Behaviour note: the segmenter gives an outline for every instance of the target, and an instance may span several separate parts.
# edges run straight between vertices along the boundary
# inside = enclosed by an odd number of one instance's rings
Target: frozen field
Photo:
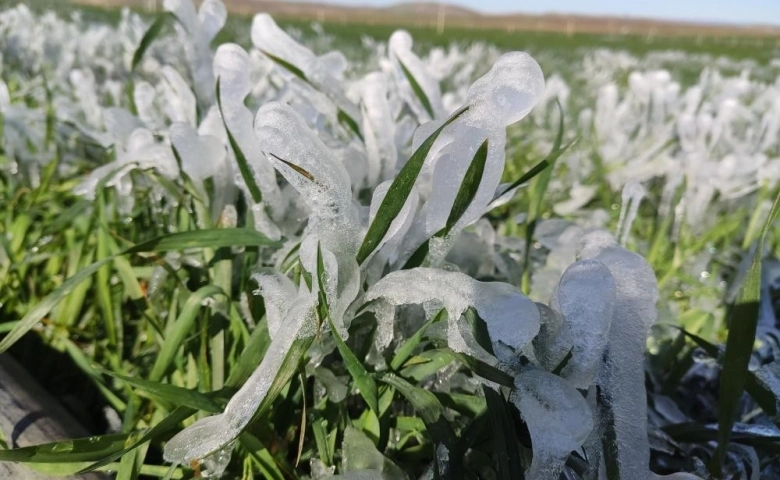
[[[114,470],[122,480],[146,476],[174,478],[515,479],[768,479],[780,476],[780,402],[780,268],[775,217],[780,179],[780,39],[631,37],[414,30],[277,22],[267,15],[229,19],[220,0],[206,0],[198,11],[188,0],[166,0],[159,16],[85,10],[34,11],[23,5],[0,9],[0,336],[0,353],[7,350],[36,369],[30,341],[64,354],[94,392],[79,420],[96,425],[91,439],[0,451],[0,458],[64,475],[87,469]]]

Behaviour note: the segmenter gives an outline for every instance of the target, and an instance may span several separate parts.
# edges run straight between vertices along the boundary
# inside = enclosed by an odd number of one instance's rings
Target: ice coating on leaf
[[[277,102],[272,102],[262,106],[258,111],[255,122],[255,132],[261,147],[275,167],[300,194],[312,212],[309,222],[309,230],[318,232],[325,245],[337,255],[357,250],[359,226],[357,211],[353,204],[350,178],[344,167],[334,158],[328,149],[297,113],[288,106]]]
[[[539,311],[534,303],[529,300],[511,285],[499,282],[481,282],[461,273],[421,267],[412,269],[392,272],[373,285],[366,294],[366,301],[381,299],[392,306],[415,304],[435,305],[446,309],[448,316],[448,342],[451,349],[468,353],[473,353],[458,329],[458,320],[468,307],[473,307],[486,324],[494,350],[499,360],[507,360],[516,352],[525,346],[538,333],[540,325]]]
[[[267,394],[272,383],[282,366],[288,352],[296,339],[315,335],[315,308],[317,301],[316,289],[313,293],[302,286],[282,322],[285,327],[278,330],[261,363],[237,393],[229,401],[223,413],[201,419],[177,434],[166,443],[164,450],[164,459],[169,462],[187,465],[194,460],[200,460],[232,443],[247,425]]]
[[[117,159],[96,169],[78,186],[73,190],[76,194],[85,196],[90,199],[94,199],[98,183],[109,175],[112,177],[106,182],[106,186],[115,186],[119,189],[121,194],[131,197],[128,190],[133,186],[124,180],[126,175],[132,168],[147,169],[153,169],[167,178],[176,178],[179,174],[179,169],[170,147],[164,144],[157,142],[152,133],[146,129],[138,128],[129,136],[125,145],[117,145]]]
[[[612,235],[604,231],[594,231],[585,235],[580,246],[579,258],[599,260],[608,268],[615,282],[615,302],[603,364],[597,380],[603,403],[599,404],[600,429],[614,430],[615,445],[611,446],[616,452],[621,478],[646,478],[649,470],[650,451],[647,430],[647,411],[644,366],[644,357],[647,334],[657,315],[658,287],[654,272],[644,258],[619,246]],[[605,431],[601,431],[602,438],[613,438]]]
[[[226,158],[226,152],[224,144],[217,138],[210,136],[199,136],[196,130],[186,123],[174,123],[170,129],[170,139],[173,146],[179,154],[182,164],[182,170],[201,188],[201,192],[205,197],[206,193],[203,182],[208,178],[212,178],[214,183],[214,198],[211,206],[212,218],[216,219],[222,209],[228,201],[232,201],[233,187],[231,170]]]
[[[631,227],[637,215],[640,203],[647,193],[642,184],[636,181],[629,181],[624,187],[622,191],[622,202],[620,215],[618,223],[618,232],[617,236],[621,245],[625,246],[627,242],[630,233]]]
[[[389,87],[384,75],[376,72],[368,75],[361,81],[361,102],[363,106],[363,132],[367,153],[368,166],[367,185],[372,186],[393,176],[398,158],[398,153],[395,141],[396,128],[390,104],[388,100]]]
[[[270,208],[272,218],[279,218],[284,212],[280,190],[276,180],[274,168],[262,152],[260,143],[252,127],[253,115],[243,102],[252,89],[249,76],[250,59],[246,51],[236,44],[223,44],[217,49],[214,60],[214,74],[220,81],[221,110],[224,122],[253,170],[255,180],[263,195],[263,203]]]
[[[227,12],[223,3],[219,0],[206,0],[200,5],[200,10],[196,13],[194,4],[189,0],[164,0],[163,5],[164,10],[172,13],[178,20],[177,28],[182,29],[186,38],[183,42],[198,101],[204,111],[214,102],[214,87],[215,81],[212,66],[213,59],[210,44],[218,32],[224,25],[227,18]]]
[[[165,108],[166,113],[173,122],[181,122],[186,123],[194,127],[196,124],[196,114],[197,108],[195,95],[189,85],[176,70],[169,66],[162,67],[163,82],[160,85],[166,105]]]
[[[438,80],[433,77],[424,63],[412,50],[413,40],[410,34],[404,30],[398,30],[391,35],[388,44],[390,56],[394,63],[394,72],[398,83],[404,86],[402,92],[405,100],[414,112],[421,123],[426,121],[443,118],[446,114],[442,102],[441,92]],[[428,101],[429,105],[425,106],[414,91],[405,74],[403,67],[407,70],[416,82]],[[433,119],[428,111],[428,107],[432,110]]]
[[[515,379],[515,390],[510,397],[526,423],[531,437],[533,456],[531,465],[526,472],[526,478],[530,480],[558,480],[565,462],[572,451],[579,449],[589,436],[594,424],[591,409],[584,397],[570,384],[560,377],[540,370],[530,369],[519,374]]]
[[[464,177],[479,148],[487,141],[487,156],[481,181],[473,199],[451,231],[453,235],[480,218],[494,198],[503,173],[505,160],[506,127],[527,115],[544,92],[544,78],[541,69],[534,59],[522,52],[514,52],[501,55],[489,72],[475,82],[469,90],[466,103],[469,109],[440,135],[429,154],[430,195],[422,209],[409,240],[412,249],[444,228]],[[414,146],[420,145],[442,122],[423,125],[415,134]]]
[[[270,15],[262,13],[254,17],[251,29],[251,37],[253,45],[266,54],[286,62],[299,70],[305,77],[304,81],[327,95],[346,115],[359,122],[359,112],[357,108],[346,96],[340,81],[332,75],[333,63],[326,57],[324,61],[307,48],[297,42],[278,26]]]
[[[377,246],[376,249],[386,256],[392,261],[396,252],[394,250],[403,240],[405,234],[411,226],[419,203],[419,195],[416,189],[413,188],[411,192],[398,215],[393,219],[387,232],[384,237]],[[369,209],[369,216],[368,221],[369,225],[373,221],[378,210],[387,193],[387,192],[393,181],[389,180],[378,185],[374,190],[373,195]]]
[[[591,385],[598,370],[604,349],[607,343],[615,298],[615,282],[608,268],[601,261],[586,259],[570,265],[564,272],[550,302],[552,314],[542,315],[542,326],[539,334],[533,341],[535,354],[542,367],[550,371],[554,370],[571,351],[571,356],[560,374],[577,388],[586,389]]]
[[[258,288],[254,293],[263,297],[268,325],[269,336],[273,340],[280,328],[287,313],[291,308],[296,296],[296,286],[289,278],[274,270],[270,270],[253,274],[251,278],[257,282]]]

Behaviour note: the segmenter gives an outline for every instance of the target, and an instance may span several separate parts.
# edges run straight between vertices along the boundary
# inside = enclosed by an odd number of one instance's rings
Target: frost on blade
[[[614,443],[606,446],[609,451],[615,452],[620,478],[647,478],[649,470],[650,452],[647,429],[647,407],[644,368],[644,358],[647,334],[657,317],[656,304],[658,297],[657,282],[653,271],[644,258],[619,246],[609,233],[595,230],[584,237],[581,244],[580,258],[597,260],[606,265],[615,281],[615,300],[604,360],[597,381],[600,388],[599,419],[600,436],[605,443],[614,437]]]
[[[258,288],[254,293],[263,297],[268,325],[269,338],[274,339],[282,324],[286,314],[292,307],[296,297],[296,286],[289,278],[276,271],[271,270],[253,274],[251,278],[257,282]]]
[[[385,76],[377,72],[368,75],[360,82],[361,100],[363,107],[363,132],[366,146],[368,163],[367,186],[371,187],[390,178],[395,174],[396,164],[398,160],[398,150],[395,142],[396,128],[390,104],[388,100],[389,86]]]
[[[258,111],[255,122],[255,132],[261,147],[275,167],[300,194],[303,200],[312,212],[308,227],[311,232],[316,232],[330,250],[339,256],[356,253],[359,234],[359,222],[357,210],[353,204],[350,178],[344,167],[334,158],[329,150],[311,129],[305,125],[303,119],[288,106],[277,102],[272,102],[262,106]]]
[[[421,243],[434,235],[445,227],[464,177],[479,148],[487,141],[487,155],[483,174],[475,195],[457,222],[450,231],[450,236],[454,236],[464,228],[482,217],[495,197],[503,173],[505,161],[506,127],[524,118],[531,110],[544,92],[544,78],[540,67],[532,57],[522,52],[511,52],[500,57],[488,73],[479,79],[469,88],[466,103],[469,109],[440,135],[429,154],[428,178],[430,194],[419,215],[409,240],[409,250],[414,251]],[[415,134],[414,144],[418,147],[441,122],[422,125]],[[448,248],[446,244],[440,249],[439,257],[446,255]]]
[[[226,203],[232,199],[232,185],[231,170],[226,160],[226,153],[224,145],[219,139],[211,136],[199,136],[196,130],[185,123],[174,123],[170,129],[170,140],[181,158],[182,169],[196,184],[201,190],[201,194],[205,195],[204,181],[209,178],[213,179],[215,197],[212,202],[212,218],[216,219]]]
[[[473,307],[486,324],[494,351],[499,360],[509,360],[512,355],[524,347],[539,331],[540,320],[538,308],[511,285],[498,282],[480,282],[462,273],[425,268],[414,268],[390,273],[370,288],[366,295],[366,301],[380,299],[392,306],[418,304],[446,309],[448,316],[448,344],[453,350],[483,356],[471,340],[463,337],[458,324],[461,316],[469,307]]]
[[[252,129],[253,115],[244,103],[252,88],[249,76],[250,65],[250,57],[240,46],[233,44],[223,44],[217,49],[214,60],[214,74],[219,78],[221,106],[224,124],[229,130],[253,171],[255,180],[263,195],[263,203],[270,210],[271,218],[278,219],[284,215],[283,203],[273,166],[262,153],[260,144]]]
[[[195,7],[191,0],[164,0],[163,5],[164,10],[172,13],[177,19],[177,29],[181,32],[182,40],[199,104],[203,111],[207,110],[214,102],[214,76],[212,68],[212,54],[210,45],[218,32],[225,24],[227,17],[227,11],[223,3],[219,0],[206,0],[200,5],[200,10],[196,12]]]
[[[628,240],[632,224],[636,218],[640,203],[647,193],[642,184],[636,181],[630,181],[624,185],[622,193],[622,202],[620,215],[618,223],[618,232],[617,236],[620,244],[625,246]]]
[[[596,260],[582,260],[573,264],[566,269],[550,301],[550,309],[543,313],[540,334],[533,340],[534,350],[541,366],[550,372],[559,366],[571,351],[571,355],[560,375],[577,388],[586,389],[593,384],[607,341],[615,298],[615,282],[608,268],[602,263]]]
[[[224,413],[204,418],[181,431],[165,444],[164,457],[166,461],[186,465],[195,460],[201,460],[231,444],[245,428],[261,404],[280,369],[288,352],[296,339],[313,336],[316,330],[315,308],[317,301],[316,292],[309,292],[304,286],[293,301],[282,322],[283,328],[279,328],[261,363],[237,393],[231,398],[226,407]]]
[[[417,117],[420,123],[445,117],[441,93],[438,80],[433,77],[424,63],[412,50],[413,40],[410,34],[403,30],[398,30],[392,34],[389,40],[388,49],[394,65],[394,72],[398,83],[403,86],[402,95]]]
[[[532,368],[518,375],[515,380],[515,389],[510,398],[518,409],[529,430],[533,452],[531,467],[526,472],[526,477],[530,480],[558,480],[565,462],[572,451],[579,449],[588,437],[594,425],[591,409],[582,394],[566,381],[558,376]]]
[[[310,50],[297,42],[278,26],[269,14],[262,13],[254,17],[251,29],[251,38],[254,46],[277,62],[282,61],[293,69],[292,75],[303,75],[303,81],[323,93],[346,115],[358,123],[360,117],[358,109],[347,97],[343,89],[342,83],[333,74],[334,65],[331,57],[318,57]]]

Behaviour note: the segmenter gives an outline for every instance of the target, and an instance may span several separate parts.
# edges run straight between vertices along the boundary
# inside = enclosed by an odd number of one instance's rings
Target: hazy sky
[[[488,13],[511,12],[543,13],[552,12],[645,17],[685,20],[709,21],[733,23],[747,23],[780,24],[780,0],[600,0],[447,0],[451,3]],[[384,6],[399,2],[391,0],[312,0],[329,3]]]

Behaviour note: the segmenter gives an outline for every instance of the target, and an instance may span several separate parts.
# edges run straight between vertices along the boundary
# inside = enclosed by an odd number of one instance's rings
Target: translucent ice
[[[251,89],[251,82],[249,77],[250,63],[249,55],[239,46],[234,44],[224,44],[217,49],[214,60],[214,74],[220,79],[220,92],[223,120],[254,172],[254,177],[263,195],[263,203],[269,208],[272,218],[279,218],[284,214],[281,195],[273,166],[261,151],[261,147],[252,127],[253,115],[244,102]]]
[[[528,344],[539,331],[540,319],[538,308],[515,288],[509,284],[498,282],[480,282],[462,273],[426,268],[415,268],[390,273],[370,288],[366,295],[366,301],[381,299],[391,305],[421,304],[434,305],[446,309],[448,316],[448,342],[450,347],[457,351],[473,353],[472,349],[462,335],[458,326],[458,321],[467,308],[473,307],[486,324],[494,351],[499,360],[508,360],[516,352]]]
[[[541,366],[550,371],[556,368],[571,351],[571,356],[560,374],[577,388],[586,389],[593,384],[607,342],[615,299],[615,282],[608,268],[601,261],[587,259],[578,261],[566,269],[550,301],[551,312],[542,316],[542,326],[539,335],[533,340],[534,350]]]
[[[580,258],[598,260],[608,268],[615,282],[615,300],[603,365],[597,379],[603,403],[599,405],[600,428],[614,429],[615,443],[608,448],[616,452],[621,478],[646,478],[648,474],[650,455],[647,427],[647,410],[644,368],[644,356],[648,331],[656,319],[656,303],[658,299],[658,287],[654,272],[644,258],[619,246],[609,232],[595,231],[585,235],[580,246]],[[600,432],[603,439],[609,438],[605,432]]]
[[[558,480],[565,462],[571,452],[580,448],[587,438],[593,428],[594,422],[590,407],[581,393],[565,380],[557,376],[543,371],[532,369],[522,373],[515,378],[515,389],[510,398],[518,409],[530,432],[533,452],[531,467],[526,472],[526,478],[530,480]]]
[[[333,156],[329,150],[298,114],[285,104],[272,102],[262,106],[257,113],[255,124],[255,133],[261,147],[275,167],[300,194],[312,213],[308,226],[309,232],[316,232],[327,248],[339,256],[356,252],[360,228],[357,210],[353,204],[350,177],[346,170]]]
[[[334,75],[332,58],[317,57],[312,51],[297,42],[278,26],[269,15],[262,13],[254,17],[251,29],[251,36],[253,45],[264,53],[285,62],[298,69],[303,75],[307,83],[327,95],[341,111],[356,121],[360,118],[358,109],[347,97],[343,89],[342,84]]]
[[[445,227],[456,196],[467,170],[479,148],[487,141],[487,156],[481,181],[473,199],[451,231],[453,235],[480,218],[494,198],[503,172],[505,159],[506,127],[518,121],[527,115],[544,92],[544,79],[541,69],[533,58],[523,52],[512,52],[501,56],[486,75],[480,78],[469,88],[466,103],[469,109],[440,135],[429,154],[427,168],[430,173],[430,193],[413,228],[409,239],[410,251],[416,250],[417,246]],[[414,144],[419,146],[442,121],[438,121],[422,126],[415,135]]]
[[[390,56],[394,64],[394,72],[398,83],[403,86],[402,95],[421,123],[432,120],[443,118],[445,114],[442,102],[442,98],[438,80],[433,77],[423,61],[412,51],[413,39],[407,31],[399,30],[391,35],[388,45]],[[404,69],[412,76],[427,99],[429,105],[424,105],[417,96],[412,86],[407,79]]]
[[[186,54],[199,104],[204,111],[214,102],[214,87],[215,81],[212,68],[212,54],[210,45],[215,36],[224,25],[227,18],[227,11],[223,3],[219,0],[205,0],[197,13],[191,0],[164,0],[163,5],[164,10],[172,13],[178,20],[177,27],[181,30]]]
[[[169,462],[188,465],[195,460],[201,460],[231,444],[245,428],[260,405],[279,371],[290,348],[297,338],[314,335],[316,330],[316,317],[315,310],[317,302],[316,290],[311,292],[303,286],[286,313],[282,322],[285,328],[278,328],[274,338],[260,365],[236,394],[231,398],[226,407],[224,413],[200,419],[180,432],[167,442],[164,449],[164,458]]]

